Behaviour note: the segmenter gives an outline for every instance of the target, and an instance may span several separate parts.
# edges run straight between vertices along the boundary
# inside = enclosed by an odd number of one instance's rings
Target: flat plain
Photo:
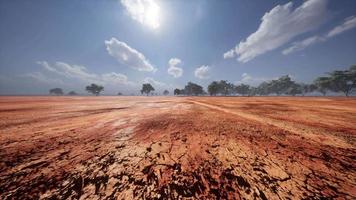
[[[67,97],[10,97],[0,97],[0,199],[210,199],[320,199],[325,198],[356,199],[356,98],[326,97]]]

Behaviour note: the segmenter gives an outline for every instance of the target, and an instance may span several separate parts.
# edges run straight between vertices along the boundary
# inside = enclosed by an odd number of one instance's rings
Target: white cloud
[[[232,58],[235,56],[235,51],[236,50],[232,49],[223,54],[223,58],[225,59]]]
[[[298,42],[294,42],[290,47],[282,51],[283,54],[286,55],[296,51],[299,51],[311,45],[321,41],[324,40],[320,37],[318,36],[313,36],[311,37],[310,37]]]
[[[329,32],[326,37],[333,37],[346,31],[356,27],[356,16],[352,16],[350,17],[345,19],[343,24],[337,26],[330,31]]]
[[[157,3],[153,0],[121,0],[121,4],[124,6],[131,18],[137,21],[142,24],[152,28],[155,29],[159,27],[160,25],[160,8]]]
[[[42,61],[36,62],[50,72],[52,72],[63,76],[67,78],[71,78],[78,79],[84,81],[97,81],[98,79],[98,75],[90,73],[88,73],[86,67],[78,65],[72,65],[62,62],[55,62],[55,64],[51,66],[48,62],[44,61]]]
[[[208,66],[203,65],[203,66],[197,68],[194,73],[195,77],[199,78],[200,79],[205,79],[209,78],[209,75],[210,67]]]
[[[169,74],[176,78],[181,77],[183,73],[183,69],[182,68],[175,66],[181,63],[181,60],[177,58],[171,58],[169,61],[169,67],[167,71],[168,71],[168,75]]]
[[[292,39],[301,34],[305,33],[314,29],[323,23],[327,12],[327,0],[309,0],[304,2],[301,6],[293,10],[293,3],[291,2],[284,5],[278,5],[264,15],[261,20],[262,21],[257,31],[248,36],[246,40],[240,42],[234,50],[239,62],[247,62],[260,55],[277,48],[287,43]],[[231,49],[229,52],[225,53],[227,58],[231,53]]]
[[[107,83],[118,84],[128,84],[129,82],[127,76],[123,74],[112,72],[110,73],[106,73],[101,75],[101,79],[105,82]]]
[[[258,77],[254,77],[247,73],[243,73],[241,76],[241,80],[237,81],[236,80],[236,84],[247,84],[256,86],[257,85],[264,81],[270,80],[272,78]]]
[[[326,41],[331,38],[351,29],[356,27],[356,16],[352,16],[347,18],[346,18],[342,24],[335,27],[331,30],[324,36],[313,36],[305,39],[301,41],[295,42],[288,48],[281,52],[285,55],[298,51],[302,50],[309,46],[317,43]]]
[[[45,61],[36,62],[46,69],[49,72],[51,72],[65,77],[66,78],[77,80],[87,83],[92,83],[92,82],[100,84],[110,84],[112,85],[117,84],[121,84],[125,85],[129,84],[134,85],[134,83],[129,81],[128,80],[127,76],[123,74],[113,72],[101,74],[90,73],[88,72],[87,71],[86,67],[78,65],[72,65],[62,62],[56,62],[52,65]],[[44,79],[45,81],[44,76],[41,72],[40,74],[30,74],[26,76],[34,78],[38,80]]]
[[[64,85],[64,82],[62,80],[58,79],[50,78],[44,75],[43,73],[39,72],[30,72],[32,73],[28,73],[21,76],[24,77],[26,77],[31,78],[39,82],[49,84],[57,84]]]
[[[155,80],[155,79],[150,77],[146,77],[143,82],[145,83],[149,83],[155,86],[162,87],[167,85],[168,84]]]
[[[148,59],[146,59],[144,55],[135,49],[129,46],[124,42],[119,41],[114,37],[109,40],[105,41],[106,48],[109,54],[118,60],[119,62],[139,71],[156,71],[156,68],[152,65],[150,63]]]

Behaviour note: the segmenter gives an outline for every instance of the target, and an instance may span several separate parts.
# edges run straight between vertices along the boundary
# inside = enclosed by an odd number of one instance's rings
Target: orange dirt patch
[[[356,199],[356,162],[355,136],[356,132],[356,98],[323,98],[253,97],[249,98],[233,97],[200,97],[194,98],[150,97],[0,97],[0,199],[64,199],[68,198],[81,199],[252,199],[318,199],[322,197]]]

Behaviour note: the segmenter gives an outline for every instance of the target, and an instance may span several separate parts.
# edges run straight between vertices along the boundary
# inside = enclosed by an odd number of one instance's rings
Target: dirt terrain
[[[276,97],[101,97],[0,97],[0,199],[324,199],[356,199],[356,98]]]

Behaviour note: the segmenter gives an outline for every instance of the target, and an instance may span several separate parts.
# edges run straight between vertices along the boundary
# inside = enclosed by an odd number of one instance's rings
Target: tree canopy
[[[51,95],[63,95],[64,93],[62,89],[60,88],[52,88],[54,89],[50,89],[49,92]]]
[[[169,93],[169,91],[168,90],[164,90],[163,93],[163,95],[167,96]]]
[[[142,85],[141,94],[146,94],[147,96],[153,91],[155,91],[154,87],[149,83],[144,84]]]
[[[185,95],[195,95],[193,96],[203,95],[204,93],[203,87],[197,84],[191,82],[187,82],[189,83],[185,86],[184,91]]]
[[[88,86],[86,86],[86,91],[89,93],[91,93],[97,96],[101,94],[99,93],[104,90],[104,87],[93,83],[94,84],[92,84]]]
[[[79,95],[74,91],[70,91],[68,94],[68,95],[72,96]]]

